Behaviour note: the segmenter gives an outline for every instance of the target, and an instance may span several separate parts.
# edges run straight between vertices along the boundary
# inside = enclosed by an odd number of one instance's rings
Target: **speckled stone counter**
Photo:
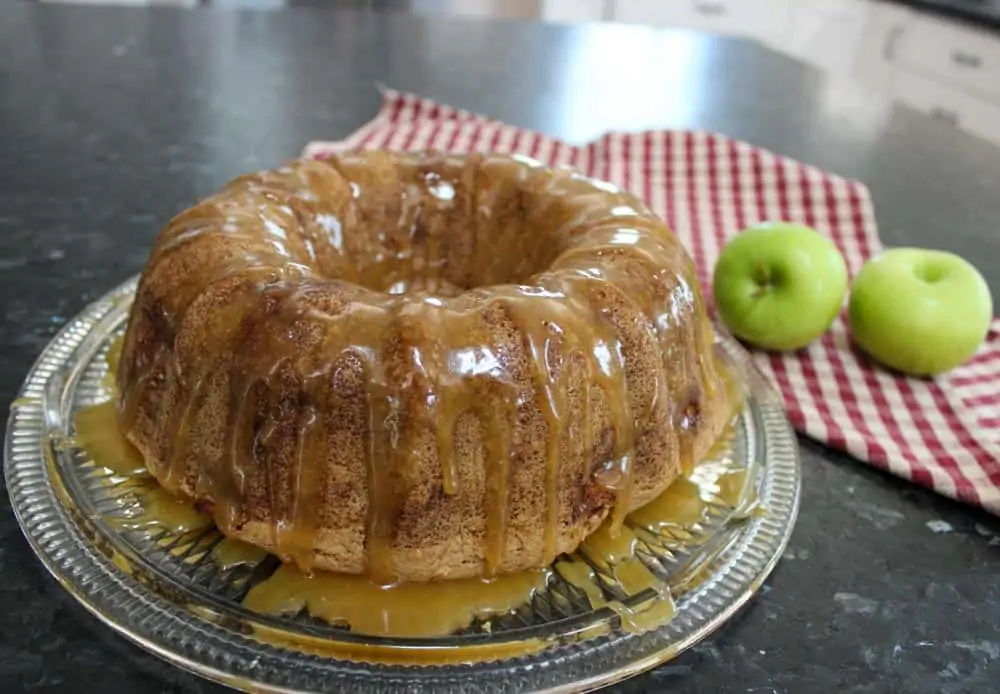
[[[274,12],[101,8],[20,3],[0,10],[0,305],[0,402],[9,403],[37,353],[70,315],[142,267],[154,233],[171,215],[235,175],[294,156],[309,139],[342,137],[376,113],[378,81],[579,142],[611,128],[694,127],[716,130],[864,181],[871,186],[885,243],[939,246],[977,262],[996,293],[1000,285],[1000,149],[745,41],[610,25],[571,28],[529,24],[468,22],[344,13],[304,8]],[[927,493],[803,439],[802,513],[788,552],[757,598],[715,636],[667,665],[619,686],[620,691],[751,692],[992,692],[1000,678],[1000,521]],[[0,513],[0,692],[216,692],[220,687],[173,668],[124,641],[87,614],[46,574],[19,533],[4,493]]]

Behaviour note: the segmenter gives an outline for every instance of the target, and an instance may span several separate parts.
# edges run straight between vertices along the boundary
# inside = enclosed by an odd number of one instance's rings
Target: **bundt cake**
[[[713,350],[712,334],[690,258],[666,226],[636,197],[567,169],[551,169],[520,156],[357,152],[320,160],[296,160],[278,169],[240,177],[170,221],[157,238],[134,297],[118,369],[119,425],[164,488],[201,504],[226,535],[262,547],[303,568],[369,575],[382,582],[485,576],[545,566],[562,552],[571,551],[607,518],[612,525],[671,485],[683,465],[706,452],[732,412]]]

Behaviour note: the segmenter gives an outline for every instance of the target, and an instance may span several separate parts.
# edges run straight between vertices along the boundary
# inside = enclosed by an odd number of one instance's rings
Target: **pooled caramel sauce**
[[[88,452],[95,462],[117,474],[126,476],[145,473],[146,469],[142,456],[120,433],[117,424],[117,406],[112,400],[77,410],[74,415],[74,425],[75,433],[71,442]]]
[[[544,590],[548,571],[523,572],[489,579],[459,579],[445,582],[405,583],[392,586],[379,585],[366,577],[321,573],[306,575],[292,565],[284,564],[272,576],[253,587],[242,602],[245,607],[257,613],[295,615],[304,609],[311,615],[333,624],[349,625],[353,632],[377,636],[424,637],[447,635],[468,626],[474,618],[507,613],[528,601],[536,591]]]
[[[164,489],[152,483],[136,493],[140,513],[117,519],[118,524],[122,527],[129,529],[161,528],[172,534],[183,534],[198,529],[209,527],[212,523],[211,518],[197,511],[190,503],[171,494]]]
[[[526,571],[489,578],[401,584],[385,587],[366,577],[318,572],[310,575],[289,564],[284,564],[268,578],[254,586],[242,604],[254,612],[278,615],[295,615],[302,611],[334,624],[349,625],[352,631],[371,635],[409,637],[445,636],[468,626],[476,619],[507,613],[529,602],[536,593],[545,589],[551,577],[551,571],[584,594],[593,609],[608,608],[620,616],[622,628],[633,633],[659,626],[673,615],[675,608],[668,585],[651,571],[636,555],[636,536],[626,526],[613,533],[607,523],[573,554],[559,559],[550,570]],[[624,600],[606,597],[608,585],[630,597],[652,590],[651,596],[634,606],[627,606]]]
[[[265,559],[268,555],[266,551],[256,546],[236,540],[225,538],[218,542],[211,550],[211,558],[220,571],[224,572],[236,567],[245,565],[250,566],[255,566]]]
[[[668,585],[638,557],[636,529],[654,533],[671,528],[687,528],[706,521],[709,504],[722,502],[735,508],[746,500],[746,469],[712,450],[707,461],[695,466],[692,475],[680,479],[658,498],[629,514],[616,532],[610,520],[584,541],[575,553],[559,558],[551,569],[502,575],[494,578],[382,585],[366,577],[318,572],[307,574],[293,564],[282,564],[272,575],[255,585],[244,599],[244,606],[255,612],[289,616],[303,611],[334,624],[349,625],[353,632],[382,636],[419,637],[447,635],[468,626],[475,619],[506,613],[526,603],[556,576],[582,592],[594,610],[606,607],[618,614],[622,629],[638,632],[658,626],[670,618],[675,608]],[[75,440],[97,464],[134,478],[136,510],[117,522],[130,529],[161,528],[179,535],[208,525],[211,519],[197,512],[191,504],[167,493],[133,464],[122,466],[121,459],[135,460],[137,453],[121,436],[113,410],[106,402],[77,411]],[[256,566],[267,556],[265,550],[236,540],[223,539],[211,550],[211,559],[222,572],[240,565]],[[609,589],[632,597],[651,591],[651,597],[631,607],[622,599],[609,597]],[[729,437],[721,436],[720,449]]]
[[[706,521],[708,505],[721,499],[735,508],[746,499],[745,470],[728,459],[711,460],[696,466],[691,477],[682,478],[657,499],[630,514],[616,532],[609,520],[585,541],[575,553],[559,558],[551,569],[502,575],[489,579],[472,579],[384,586],[367,577],[317,572],[308,575],[292,564],[282,564],[271,576],[253,586],[242,604],[252,611],[276,615],[294,615],[303,611],[334,624],[348,625],[355,633],[402,637],[444,636],[468,626],[475,619],[506,613],[528,602],[536,592],[543,591],[554,574],[583,593],[593,609],[608,608],[616,613],[624,630],[638,633],[666,622],[676,610],[668,585],[639,558],[637,530],[657,532],[666,528],[685,528]],[[162,528],[179,535],[206,526],[211,521],[184,501],[172,496],[133,468],[140,489],[134,496],[140,510],[117,522],[131,529]],[[125,445],[107,445],[116,437],[121,438],[113,413],[102,404],[79,410],[76,439],[99,465],[110,468],[117,464],[111,461]],[[236,540],[223,539],[211,550],[211,559],[222,572],[240,565],[256,566],[267,556],[265,550]],[[618,591],[631,598],[650,591],[650,598],[628,607],[625,600],[608,596]]]
[[[651,589],[655,596],[652,600],[637,607],[629,607],[619,600],[595,599],[592,592],[584,589],[594,609],[608,606],[620,616],[623,630],[634,632],[640,632],[663,623],[673,615],[675,607],[668,585],[651,570],[637,555],[638,539],[630,528],[620,526],[616,529],[607,523],[585,540],[580,550],[590,564],[602,572],[613,577],[613,584],[629,596],[637,596]],[[569,574],[579,579],[579,574]]]
[[[121,477],[135,478],[128,485],[129,493],[118,498],[120,506],[130,507],[130,512],[114,519],[122,528],[133,529],[158,527],[172,533],[180,534],[211,525],[211,518],[197,511],[191,503],[168,492],[149,476],[142,455],[121,433],[118,425],[116,403],[112,400],[77,409],[73,417],[74,432],[67,442],[84,450],[96,464]],[[120,351],[120,339],[113,342],[106,358],[110,374]],[[113,390],[115,386],[113,377],[104,381],[104,385]],[[129,503],[134,499],[136,504]]]
[[[121,357],[124,339],[124,335],[118,335],[109,346],[105,356],[105,360],[107,365],[107,370],[102,380],[102,385],[110,391],[114,391],[116,387],[116,376]]]
[[[271,549],[308,574],[317,558],[317,531],[330,523],[363,525],[365,571],[376,583],[399,581],[400,524],[414,467],[430,457],[438,468],[444,498],[473,493],[467,457],[479,455],[485,476],[481,513],[485,522],[480,574],[504,574],[525,540],[512,534],[514,474],[528,455],[543,459],[545,508],[537,566],[552,561],[570,533],[563,500],[590,479],[613,494],[609,534],[621,533],[632,505],[639,438],[660,406],[671,409],[656,427],[668,427],[670,455],[689,465],[701,414],[722,386],[711,358],[711,335],[691,263],[656,216],[632,195],[569,172],[549,170],[523,158],[473,155],[468,157],[368,153],[342,155],[325,162],[305,161],[238,179],[171,221],[158,239],[139,288],[121,354],[120,423],[134,436],[144,437],[149,470],[169,491],[212,501],[215,520],[227,534],[240,531],[251,507],[268,506]],[[365,410],[359,451],[334,442],[344,404],[331,395],[331,383],[358,381]],[[347,519],[330,490],[333,469],[342,471],[363,457],[365,522]],[[460,422],[472,419],[479,453],[456,453]],[[629,361],[658,351],[666,356],[643,372],[643,382],[630,382]],[[215,439],[206,436],[207,419],[227,417]],[[158,421],[155,439],[142,428],[143,419]],[[603,402],[600,420],[592,406]]]
[[[686,528],[706,523],[708,510],[712,503],[736,508],[749,496],[753,496],[747,488],[746,468],[728,470],[724,464],[708,463],[694,467],[690,475],[680,478],[658,497],[630,514],[629,519],[633,525],[656,531],[672,528]]]
[[[506,613],[528,602],[536,592],[543,590],[550,579],[550,571],[530,571],[503,575],[488,579],[471,579],[383,586],[366,577],[324,573],[306,574],[287,563],[252,589],[243,602],[249,610],[269,614],[297,614],[302,611],[335,624],[348,624],[355,632],[386,636],[443,636],[468,626],[475,618]],[[637,554],[638,539],[631,527],[655,529],[703,519],[708,502],[694,483],[685,480],[676,491],[649,504],[655,512],[631,513],[616,531],[609,521],[587,538],[575,553],[559,558],[550,569],[560,578],[583,593],[593,609],[609,608],[619,616],[622,629],[638,633],[662,625],[676,610],[667,582],[653,573]],[[651,592],[646,599],[630,607],[625,600],[607,596],[609,588],[630,598]]]
[[[661,495],[649,503],[633,512],[632,517],[637,524],[655,531],[659,531],[668,526],[686,527],[706,520],[707,505],[701,496],[699,487],[687,477],[682,477],[676,481]]]

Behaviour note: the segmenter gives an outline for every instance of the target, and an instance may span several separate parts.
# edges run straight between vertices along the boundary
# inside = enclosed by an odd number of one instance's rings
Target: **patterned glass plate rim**
[[[426,689],[436,691],[582,691],[614,682],[665,662],[712,633],[752,597],[770,573],[788,542],[798,511],[800,474],[797,444],[778,396],[738,343],[726,336],[718,344],[741,373],[748,402],[739,419],[742,454],[754,469],[756,496],[766,513],[749,516],[703,543],[713,551],[699,566],[699,580],[678,596],[675,615],[650,632],[630,633],[614,626],[614,612],[606,610],[586,625],[579,619],[562,619],[524,631],[529,636],[545,635],[543,649],[491,660],[463,663],[462,649],[485,643],[505,643],[502,635],[462,634],[427,643],[450,652],[445,664],[418,664],[421,658],[376,662],[355,655],[372,640],[349,632],[333,632],[341,648],[321,651],[252,638],[237,615],[241,610],[253,625],[309,638],[331,639],[330,630],[292,627],[281,619],[252,615],[235,603],[221,606],[200,588],[186,585],[184,576],[171,575],[171,567],[145,561],[136,548],[80,501],[79,464],[65,445],[73,408],[89,402],[79,394],[87,372],[123,326],[139,278],[133,277],[82,311],[57,334],[36,361],[10,411],[4,451],[4,473],[16,517],[35,554],[63,587],[100,620],[138,645],[180,667],[240,689],[273,692],[326,692],[348,688],[375,691]],[[585,638],[579,635],[599,622],[609,627]]]

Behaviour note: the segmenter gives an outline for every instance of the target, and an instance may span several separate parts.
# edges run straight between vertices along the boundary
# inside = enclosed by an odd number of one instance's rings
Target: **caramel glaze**
[[[711,353],[712,336],[690,258],[661,221],[634,196],[567,170],[551,170],[522,157],[364,152],[319,161],[297,160],[275,170],[242,177],[176,217],[160,233],[138,287],[118,367],[120,426],[164,488],[208,506],[223,534],[262,547],[308,572],[314,568],[368,576],[380,583],[480,577],[543,567],[578,544],[608,517],[616,534],[626,514],[659,494],[710,446],[731,411]]]

